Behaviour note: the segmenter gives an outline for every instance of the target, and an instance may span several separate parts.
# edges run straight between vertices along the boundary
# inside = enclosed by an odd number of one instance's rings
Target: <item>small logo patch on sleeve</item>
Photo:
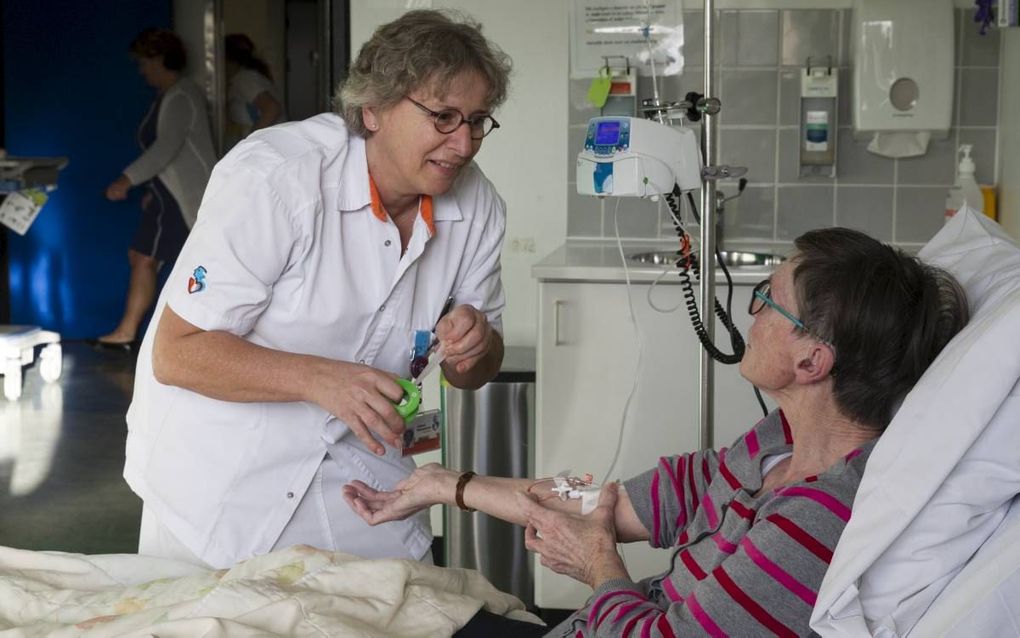
[[[190,295],[204,290],[206,286],[205,280],[207,271],[203,266],[199,266],[193,271],[193,275],[189,277],[187,290]]]

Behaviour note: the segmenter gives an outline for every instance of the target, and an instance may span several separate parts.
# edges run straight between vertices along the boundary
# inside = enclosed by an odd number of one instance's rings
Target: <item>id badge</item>
[[[418,413],[407,425],[403,435],[403,443],[402,456],[409,456],[439,449],[441,445],[440,410],[431,410]]]

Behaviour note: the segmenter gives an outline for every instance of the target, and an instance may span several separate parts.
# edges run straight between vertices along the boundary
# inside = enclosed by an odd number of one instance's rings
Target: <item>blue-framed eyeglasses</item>
[[[835,346],[829,341],[817,336],[797,317],[788,310],[773,300],[771,296],[771,285],[770,280],[766,279],[757,284],[754,288],[749,304],[748,314],[754,315],[760,312],[766,305],[772,308],[794,324],[798,328],[831,349],[835,358],[837,352]],[[836,375],[835,361],[829,374]]]
[[[771,297],[771,282],[767,279],[757,284],[754,289],[751,297],[748,311],[750,315],[754,315],[759,312],[767,305],[774,309],[800,329],[806,332],[809,332],[807,328],[803,322],[789,311],[774,301]]]
[[[431,117],[438,132],[445,134],[451,134],[459,128],[462,124],[467,123],[470,131],[470,137],[474,140],[480,140],[501,126],[492,116],[487,114],[465,117],[459,110],[451,108],[439,111],[435,111],[405,95],[405,98]]]

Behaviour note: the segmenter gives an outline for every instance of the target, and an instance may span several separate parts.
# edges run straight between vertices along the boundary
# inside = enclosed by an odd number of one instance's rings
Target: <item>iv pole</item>
[[[715,328],[714,304],[715,292],[715,261],[713,257],[715,244],[716,186],[714,177],[710,175],[704,180],[701,191],[700,260],[701,273],[699,291],[704,324],[709,340],[714,340]],[[704,145],[704,161],[706,166],[713,167],[717,165],[718,145],[715,115],[718,111],[718,101],[713,98],[715,90],[714,19],[715,0],[704,0],[704,103],[702,123],[702,130]],[[701,449],[713,448],[714,443],[713,399],[714,395],[714,370],[713,361],[706,349],[701,348],[699,376],[700,383],[699,408],[700,419],[699,444]]]

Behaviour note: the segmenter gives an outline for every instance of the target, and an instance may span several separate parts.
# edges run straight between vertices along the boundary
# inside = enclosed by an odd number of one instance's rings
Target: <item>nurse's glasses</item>
[[[470,131],[470,138],[479,141],[501,125],[488,114],[465,117],[459,110],[451,108],[438,111],[434,111],[409,97],[404,97],[432,118],[437,131],[444,134],[451,134],[459,128],[462,124],[467,123]]]

